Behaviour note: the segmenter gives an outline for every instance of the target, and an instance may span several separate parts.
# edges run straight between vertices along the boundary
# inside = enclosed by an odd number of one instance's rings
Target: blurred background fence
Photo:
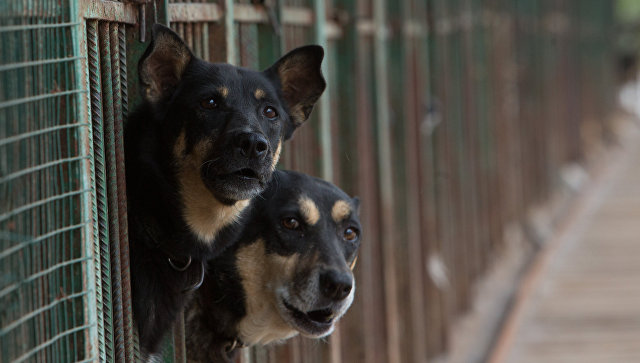
[[[133,361],[137,353],[131,318],[121,130],[127,113],[139,102],[136,63],[147,45],[152,22],[169,23],[201,58],[264,69],[288,49],[311,42],[325,46],[324,72],[329,85],[311,119],[285,148],[281,166],[326,178],[362,200],[364,238],[356,273],[358,287],[353,307],[326,343],[298,338],[278,347],[243,350],[242,362],[423,362],[448,352],[453,323],[471,307],[476,283],[490,267],[501,263],[507,225],[526,226],[529,210],[548,201],[559,184],[563,165],[582,162],[592,148],[611,138],[609,119],[615,101],[613,1],[604,0],[261,0],[175,1],[28,0],[0,2],[0,361],[66,362],[77,361]],[[167,361],[184,361],[183,332],[179,325],[165,355]]]

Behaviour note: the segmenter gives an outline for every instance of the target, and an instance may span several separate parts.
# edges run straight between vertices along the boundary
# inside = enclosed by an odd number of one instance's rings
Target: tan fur
[[[348,217],[351,212],[351,208],[348,202],[343,200],[339,200],[334,203],[334,204],[331,211],[331,215],[333,220],[337,223],[341,222],[343,220],[347,217]]]
[[[310,225],[314,225],[319,221],[320,215],[317,205],[309,198],[305,196],[301,196],[298,202],[300,209],[300,211],[306,222]]]
[[[350,266],[350,270],[354,271],[353,270],[355,267],[358,257],[356,256]]]
[[[292,281],[299,255],[285,257],[272,254],[267,256],[264,241],[260,240],[240,249],[236,255],[236,261],[246,298],[246,315],[240,322],[238,326],[239,336],[242,341],[248,345],[261,344],[267,344],[272,342],[289,338],[297,334],[296,330],[292,328],[283,320],[278,311],[279,300],[276,295],[277,287],[282,286],[288,281]]]
[[[271,170],[273,171],[276,167],[279,160],[282,148],[282,140],[280,140],[278,144],[277,148],[274,154],[273,155]]]
[[[254,95],[257,100],[258,100],[262,99],[265,95],[265,91],[259,88],[257,90],[256,88]]]
[[[219,87],[218,90],[223,97],[225,98],[227,97],[229,93],[229,89],[227,87],[223,86],[221,87]]]
[[[223,204],[214,197],[211,192],[204,184],[200,175],[200,169],[210,141],[203,141],[196,145],[192,152],[177,161],[179,166],[178,177],[180,184],[180,193],[184,207],[183,214],[186,221],[193,232],[205,243],[211,243],[222,228],[236,221],[241,211],[249,205],[249,200],[238,201],[231,206]],[[174,155],[176,150],[185,147],[177,145],[185,138],[181,135],[174,149]]]

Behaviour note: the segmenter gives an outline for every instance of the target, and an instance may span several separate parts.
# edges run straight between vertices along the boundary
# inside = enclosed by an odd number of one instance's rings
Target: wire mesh
[[[73,34],[78,28],[77,19],[73,19],[70,1],[33,0],[28,2],[1,2],[0,10],[0,123],[0,360],[8,362],[83,361],[94,358],[86,348],[88,333],[92,326],[90,317],[85,316],[85,301],[93,295],[92,287],[85,285],[84,278],[90,256],[84,252],[85,231],[90,225],[82,203],[90,191],[83,181],[83,166],[88,157],[79,146],[81,132],[88,126],[78,111],[84,96],[75,68],[80,57],[73,40]]]

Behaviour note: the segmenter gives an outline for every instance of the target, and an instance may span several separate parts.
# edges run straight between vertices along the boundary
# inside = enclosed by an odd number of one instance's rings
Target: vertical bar
[[[328,81],[324,94],[320,98],[318,102],[319,116],[320,147],[322,161],[321,168],[321,174],[323,178],[329,181],[333,181],[333,170],[331,130],[330,100],[329,95],[331,91],[331,85]],[[325,0],[313,0],[315,17],[315,22],[314,26],[316,43],[327,50],[326,17],[326,7]],[[328,62],[326,58],[322,64],[322,70],[325,77],[328,73],[327,66]]]
[[[111,42],[110,33],[112,25],[107,22],[101,22],[99,26],[99,36],[100,40],[103,99],[104,133],[107,180],[107,196],[110,240],[109,238],[112,271],[111,275],[112,289],[112,299],[114,327],[114,352],[116,361],[121,362],[125,360],[124,339],[123,310],[122,298],[119,229],[117,197],[117,179],[114,132],[115,115],[114,108],[114,98],[111,57]]]
[[[90,358],[96,357],[104,362],[104,355],[100,354],[102,346],[99,333],[103,327],[102,316],[98,309],[102,297],[100,279],[99,248],[95,247],[99,242],[97,238],[96,229],[88,223],[83,229],[82,237],[83,241],[83,257],[94,257],[87,260],[85,269],[83,273],[84,279],[84,289],[90,292],[83,298],[85,322],[89,327],[86,337],[84,350]],[[89,158],[82,162],[81,172],[81,188],[86,189],[91,187],[91,192],[83,194],[82,203],[81,221],[92,220],[96,217],[94,205],[95,199],[95,188],[92,187],[95,176],[93,166],[93,158],[92,129],[89,125],[79,129],[78,137],[81,155],[89,155]],[[81,22],[71,34],[74,52],[74,56],[88,56],[88,50],[86,42],[87,36],[86,22]],[[74,61],[75,78],[78,85],[83,84],[86,90],[90,90],[91,86],[88,67],[84,60],[80,58]],[[80,123],[90,123],[89,103],[92,95],[87,91],[86,98],[78,99],[75,112],[76,118]],[[70,21],[80,21],[82,17],[78,13],[78,6],[70,6]]]
[[[400,350],[400,335],[398,323],[399,319],[397,295],[397,288],[395,278],[395,249],[393,245],[394,236],[392,223],[393,217],[392,175],[390,135],[390,122],[388,88],[388,73],[386,41],[388,36],[387,32],[385,0],[373,0],[373,17],[375,30],[374,37],[374,69],[376,77],[376,117],[378,154],[380,194],[382,229],[382,250],[384,254],[384,282],[386,305],[386,322],[387,326],[388,358],[388,363],[399,363],[401,359]]]
[[[226,51],[227,57],[227,63],[232,64],[236,64],[237,60],[236,37],[235,31],[234,14],[234,0],[224,0],[225,8],[224,26],[225,26]]]
[[[96,295],[101,298],[98,302],[98,325],[103,327],[98,332],[100,341],[100,356],[102,361],[109,362],[113,361],[113,332],[111,306],[111,273],[109,245],[108,212],[106,182],[106,173],[102,111],[102,95],[100,65],[100,57],[97,20],[90,20],[87,24],[87,33],[89,68],[90,96],[91,100],[91,115],[95,183],[94,216],[94,248],[100,263],[96,265],[96,276],[100,276],[97,286]]]
[[[186,362],[186,356],[185,333],[185,326],[184,313],[180,313],[177,317],[173,331],[174,360],[172,361],[175,363],[182,363]]]
[[[122,298],[123,330],[124,349],[126,361],[133,362],[134,358],[133,354],[134,348],[133,327],[131,303],[131,294],[128,239],[127,208],[123,135],[124,114],[128,110],[127,91],[125,25],[113,24],[110,30],[110,51],[112,59],[112,78],[114,101],[114,143],[116,182],[116,201],[118,214],[119,232],[119,253]]]

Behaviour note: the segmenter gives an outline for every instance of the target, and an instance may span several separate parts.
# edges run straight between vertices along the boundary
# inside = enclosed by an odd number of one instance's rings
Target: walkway
[[[492,363],[615,363],[640,362],[640,147],[636,146],[640,141],[637,127],[631,125],[630,132],[625,133],[627,146],[616,155],[581,199],[569,218],[570,222],[562,228],[534,264],[532,272],[526,277],[512,313],[494,351]]]

